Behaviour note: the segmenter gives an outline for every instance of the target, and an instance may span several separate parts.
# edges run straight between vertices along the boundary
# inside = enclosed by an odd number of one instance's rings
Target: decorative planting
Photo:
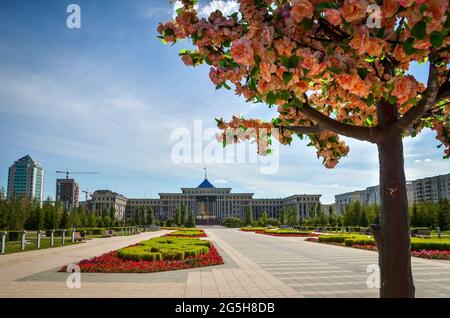
[[[190,237],[194,238],[203,237],[207,237],[206,233],[201,229],[182,229],[165,235],[163,236],[174,237],[185,237],[189,238]]]
[[[94,258],[81,261],[78,265],[80,268],[81,272],[92,273],[147,273],[210,266],[223,264],[223,260],[211,242],[194,238],[172,238],[162,237],[140,242],[136,245],[130,246],[116,251],[110,252]],[[60,271],[65,272],[67,268],[65,265]]]

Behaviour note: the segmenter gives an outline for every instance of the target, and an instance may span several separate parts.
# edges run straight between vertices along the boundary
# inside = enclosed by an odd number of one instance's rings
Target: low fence
[[[110,237],[118,235],[122,236],[133,235],[146,231],[148,229],[135,227],[123,227],[121,228],[94,228],[96,229],[81,228],[29,231],[24,230],[20,231],[12,231],[4,230],[0,231],[0,254],[19,252],[27,250],[32,250],[73,244],[84,241],[90,236],[93,237]]]

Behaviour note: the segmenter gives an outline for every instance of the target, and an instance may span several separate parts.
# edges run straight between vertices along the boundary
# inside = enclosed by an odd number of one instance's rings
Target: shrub
[[[203,255],[207,253],[212,245],[211,241],[206,241],[194,238],[163,237],[161,238],[156,238],[141,242],[137,245],[118,250],[117,255],[120,258],[128,260],[146,260],[150,261],[155,260],[184,260],[186,257]]]
[[[411,249],[412,251],[431,250],[450,251],[450,242],[440,242],[433,240],[431,240],[427,242],[426,239],[422,241],[417,241],[419,240],[412,239],[411,245]]]
[[[239,218],[235,217],[230,217],[232,218],[227,218],[223,220],[222,224],[226,227],[231,228],[238,228],[242,226],[244,222]]]
[[[329,243],[329,242],[338,243],[344,243],[346,238],[345,236],[329,235],[322,235],[318,237],[318,241],[320,242],[324,242]]]
[[[361,245],[375,245],[375,240],[372,238],[346,238],[344,242],[346,246]]]

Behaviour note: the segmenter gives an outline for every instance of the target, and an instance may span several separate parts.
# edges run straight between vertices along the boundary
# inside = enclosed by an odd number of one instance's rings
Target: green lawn
[[[21,242],[19,241],[11,241],[6,243],[5,252],[5,254],[9,254],[21,252]],[[54,245],[52,248],[50,245],[50,238],[42,238],[41,241],[41,249],[54,248],[62,246],[62,239],[59,237],[54,239]],[[36,250],[36,238],[30,239],[27,238],[27,243],[24,252],[29,251]],[[65,244],[63,245],[81,244],[81,242],[76,243],[72,243],[70,237],[66,237],[65,240]]]

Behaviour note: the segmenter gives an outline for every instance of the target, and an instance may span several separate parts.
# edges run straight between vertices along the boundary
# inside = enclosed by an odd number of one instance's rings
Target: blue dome
[[[204,181],[196,188],[214,188],[214,186],[208,181],[209,180],[205,178]]]

